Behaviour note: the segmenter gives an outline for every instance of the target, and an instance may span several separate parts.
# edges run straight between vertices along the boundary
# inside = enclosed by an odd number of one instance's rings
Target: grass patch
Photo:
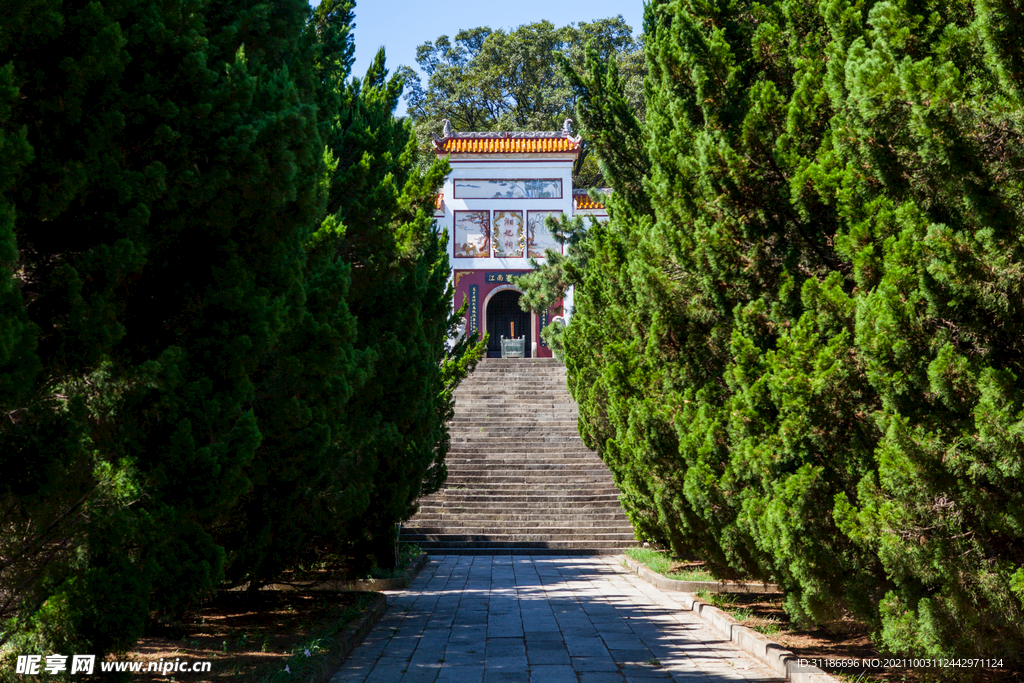
[[[765,635],[772,635],[782,632],[785,626],[776,616],[761,613],[751,608],[738,605],[738,595],[733,593],[721,593],[699,590],[695,594],[701,601],[723,610],[743,625]]]
[[[647,548],[629,548],[625,552],[628,556],[646,566],[653,571],[670,579],[684,581],[705,581],[714,582],[718,580],[710,573],[700,568],[699,564],[692,563],[688,565],[664,552],[654,550]]]
[[[368,575],[362,578],[375,579],[386,579],[399,578],[403,576],[409,564],[422,552],[418,545],[411,543],[399,543],[399,560],[398,565],[394,570],[382,569],[375,566],[369,571]]]

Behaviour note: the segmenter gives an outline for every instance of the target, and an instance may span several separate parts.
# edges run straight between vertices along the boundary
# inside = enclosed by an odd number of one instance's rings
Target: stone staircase
[[[576,430],[577,410],[565,386],[565,367],[553,359],[483,359],[456,392],[455,417],[450,424],[451,448],[447,457],[448,479],[444,489],[419,501],[419,512],[402,527],[402,540],[417,543],[429,554],[613,554],[636,544],[632,528],[621,509],[610,472],[597,455],[585,448]]]

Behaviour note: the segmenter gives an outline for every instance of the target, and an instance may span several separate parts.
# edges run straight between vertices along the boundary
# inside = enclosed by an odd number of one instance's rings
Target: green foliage
[[[261,438],[252,406],[257,363],[274,349],[301,292],[302,241],[318,211],[316,197],[305,189],[321,163],[315,132],[315,113],[286,74],[301,48],[287,37],[304,24],[304,5],[282,5],[274,22],[253,21],[264,9],[239,3],[214,18],[188,2],[155,5],[140,2],[76,3],[14,11],[27,30],[12,34],[0,61],[11,66],[22,97],[10,113],[11,127],[24,130],[35,157],[18,178],[15,199],[18,266],[27,317],[37,329],[41,372],[24,400],[10,406],[20,417],[2,426],[5,506],[14,574],[24,578],[12,600],[25,622],[24,637],[57,650],[102,651],[124,648],[138,636],[150,612],[177,611],[193,596],[211,590],[222,577],[223,554],[208,531],[248,485],[246,472]]]
[[[569,73],[582,122],[591,132],[613,195],[608,226],[590,230],[582,246],[589,260],[574,282],[576,309],[563,337],[571,390],[580,404],[582,436],[610,465],[637,533],[706,560],[717,575],[775,579],[787,594],[787,610],[799,621],[819,621],[850,611],[877,624],[879,642],[893,652],[925,656],[1015,656],[1024,649],[1024,613],[1020,593],[1024,523],[1020,476],[1021,363],[1022,141],[1019,56],[1005,39],[1022,20],[1006,3],[839,2],[705,3],[677,0],[650,4],[645,14],[646,120],[630,119],[613,70],[590,58],[583,73]]]
[[[465,344],[447,350],[445,344],[458,320],[452,311],[452,293],[448,280],[450,270],[442,236],[434,233],[432,217],[435,193],[448,171],[447,163],[436,162],[424,173],[414,166],[418,147],[409,122],[392,117],[404,84],[400,75],[387,79],[382,50],[364,78],[345,85],[340,95],[343,113],[326,141],[340,165],[328,189],[328,205],[333,212],[324,225],[318,247],[354,264],[349,305],[359,322],[356,350],[374,357],[373,375],[348,404],[346,418],[352,427],[352,451],[367,469],[369,506],[344,532],[350,542],[369,551],[380,567],[393,567],[397,523],[413,515],[419,496],[438,490],[445,480],[444,458],[448,443],[446,422],[451,416],[454,389],[480,356],[482,346]]]
[[[632,37],[632,30],[620,16],[556,28],[548,21],[522,25],[509,32],[482,27],[458,31],[453,40],[446,35],[417,47],[417,62],[428,78],[425,88],[414,70],[406,66],[398,72],[410,82],[407,95],[408,110],[427,154],[433,153],[429,142],[432,133],[441,134],[442,120],[447,119],[456,131],[531,131],[560,130],[565,119],[573,116],[576,95],[553,56],[558,55],[576,67],[582,66],[586,48],[601,61],[619,65],[626,77],[631,105],[635,111],[643,111],[642,84],[645,73],[642,57],[642,43]],[[604,184],[594,158],[590,156],[588,130],[583,129],[584,146],[574,168],[574,186],[590,187]]]
[[[448,169],[440,163],[418,172],[411,126],[392,117],[403,80],[386,78],[381,54],[364,81],[350,79],[352,3],[326,0],[314,10],[296,0],[267,5],[243,0],[200,3],[193,0],[41,3],[27,0],[6,8],[0,39],[0,421],[0,621],[0,644],[6,652],[109,652],[129,648],[149,620],[174,615],[228,578],[257,587],[292,567],[333,558],[364,565],[393,541],[395,524],[413,514],[416,497],[442,484],[454,388],[480,355],[479,343],[445,347],[454,322],[443,239],[432,231],[433,196]]]
[[[653,571],[673,580],[697,582],[712,582],[716,581],[715,577],[710,573],[701,569],[677,571],[672,571],[672,567],[676,564],[671,556],[662,551],[657,551],[646,548],[632,548],[626,550],[625,554],[646,566]]]

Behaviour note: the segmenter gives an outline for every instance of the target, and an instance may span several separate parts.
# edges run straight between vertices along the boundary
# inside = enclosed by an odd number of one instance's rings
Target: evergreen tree
[[[1024,223],[1024,165],[1020,54],[1005,38],[1024,29],[1019,4],[991,2],[868,3],[854,13],[833,2],[823,14],[833,38],[829,52],[843,59],[843,72],[831,62],[825,87],[837,110],[832,122],[835,154],[823,160],[821,177],[829,182],[849,226],[839,244],[858,286],[855,304],[855,341],[867,379],[880,400],[873,418],[881,435],[874,453],[875,468],[861,480],[856,493],[839,499],[836,512],[844,532],[879,559],[891,584],[878,604],[882,642],[892,650],[938,656],[983,656],[1006,652],[1019,664],[1024,647],[1024,497],[1019,484],[1024,460],[1018,434],[1021,414],[1022,336],[1021,228]]]
[[[397,524],[413,515],[417,498],[440,488],[446,474],[442,463],[447,450],[447,420],[451,412],[452,392],[482,353],[482,344],[463,344],[449,351],[445,345],[458,319],[452,312],[452,294],[448,280],[450,271],[443,237],[434,233],[432,216],[436,190],[449,170],[446,163],[436,162],[424,173],[416,168],[417,143],[409,122],[392,116],[404,83],[401,75],[388,79],[381,50],[364,79],[345,84],[338,95],[342,105],[337,124],[328,136],[328,144],[339,164],[328,193],[331,216],[322,229],[324,243],[337,257],[353,264],[349,304],[358,321],[356,348],[374,358],[372,375],[349,405],[349,421],[354,427],[356,457],[370,472],[369,507],[357,523],[349,526],[349,538],[383,566],[394,565]]]
[[[787,592],[787,608],[798,620],[821,621],[849,609],[877,625],[880,643],[891,652],[930,656],[1018,656],[1024,637],[1018,444],[1020,336],[1021,133],[1019,56],[1006,42],[1020,15],[1001,3],[841,2],[706,3],[678,0],[652,3],[645,14],[646,122],[641,128],[615,112],[622,99],[610,70],[591,59],[586,74],[569,76],[578,96],[579,116],[597,140],[621,141],[598,152],[613,187],[609,225],[590,230],[581,246],[586,265],[574,276],[576,311],[563,336],[571,390],[580,403],[581,435],[610,464],[637,531],[709,561],[720,574],[775,579]],[[556,283],[560,263],[532,279]]]
[[[221,579],[224,553],[209,533],[248,485],[247,472],[261,438],[254,409],[259,374],[302,305],[303,246],[322,215],[323,149],[318,137],[315,107],[289,73],[300,70],[305,4],[157,2],[127,1],[106,3],[69,2],[57,7],[17,2],[11,15],[24,30],[5,31],[0,60],[21,94],[5,119],[5,131],[24,129],[35,156],[18,177],[14,201],[20,285],[28,321],[37,328],[41,372],[23,400],[3,406],[20,416],[0,426],[4,505],[18,561],[24,565],[16,592],[18,620],[2,630],[33,650],[98,652],[127,647],[137,636],[150,613],[177,612],[193,597],[213,589]]]
[[[246,473],[252,484],[232,513],[218,523],[216,537],[228,552],[227,577],[234,583],[246,582],[253,591],[292,568],[340,559],[336,540],[368,506],[369,473],[360,467],[349,444],[354,440],[348,416],[348,402],[365,380],[371,366],[369,355],[355,350],[357,323],[347,304],[350,265],[338,259],[324,246],[323,231],[318,225],[316,232],[307,233],[303,245],[302,294],[273,353],[257,368],[254,409],[262,441]],[[291,65],[289,73],[302,88],[302,101],[317,103],[317,141],[328,135],[339,115],[339,103],[334,90],[348,78],[354,49],[351,37],[352,3],[322,1],[306,25],[299,52],[303,60]],[[310,178],[306,190],[316,194],[317,217],[326,211],[327,189],[338,162],[326,151],[319,178]]]

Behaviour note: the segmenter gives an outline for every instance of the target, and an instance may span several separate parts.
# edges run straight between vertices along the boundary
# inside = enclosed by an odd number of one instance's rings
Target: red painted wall
[[[495,282],[487,282],[487,273],[504,273],[523,274],[531,272],[529,269],[519,270],[512,269],[500,270],[474,269],[476,270],[453,270],[455,286],[454,310],[458,309],[469,297],[471,285],[476,285],[478,289],[479,320],[478,325],[480,330],[486,330],[486,307],[485,302],[492,291],[500,287],[511,284],[503,280]],[[540,315],[536,321],[530,337],[538,342],[537,357],[546,358],[553,357],[549,348],[540,345]],[[549,319],[561,311],[560,300],[549,312]],[[466,310],[467,332],[469,331],[469,323],[470,311]]]

